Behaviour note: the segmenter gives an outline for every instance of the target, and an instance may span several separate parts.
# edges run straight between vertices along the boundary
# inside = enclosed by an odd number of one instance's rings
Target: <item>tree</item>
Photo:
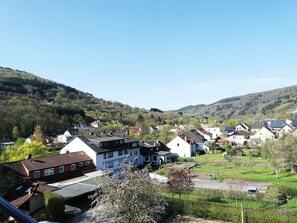
[[[103,218],[107,218],[112,222],[129,222],[133,223],[148,222],[155,222],[159,220],[164,212],[166,203],[165,199],[160,193],[158,184],[150,179],[148,173],[148,169],[146,168],[139,170],[130,165],[129,165],[124,168],[124,172],[122,174],[110,176],[106,176],[103,180],[101,177],[99,183],[98,181],[99,188],[92,197],[93,201],[92,202],[93,207],[87,212],[87,216],[89,216],[95,221],[99,221]]]
[[[34,141],[45,142],[45,137],[42,130],[40,125],[36,125],[34,129],[34,131],[31,137],[31,140]]]
[[[1,154],[0,158],[0,162],[5,162],[21,160],[26,158],[28,154],[31,154],[33,158],[40,157],[47,155],[47,148],[43,143],[38,141],[35,141],[31,143],[25,143],[21,146],[20,147],[14,146],[9,147],[4,150]]]
[[[186,193],[192,191],[193,189],[193,183],[191,182],[190,175],[189,171],[183,170],[170,169],[169,173],[168,188],[172,193],[175,193],[179,195],[179,200],[182,193]]]
[[[243,191],[247,184],[245,181],[237,179],[228,179],[230,180],[225,180],[225,182],[227,185],[229,189],[230,194],[235,198],[236,202],[236,207],[238,202],[238,201],[242,195]]]
[[[17,126],[14,126],[12,131],[12,135],[14,139],[14,140],[18,138],[20,134],[19,135],[19,130]]]
[[[265,158],[269,160],[274,170],[276,178],[278,178],[280,169],[281,168],[285,166],[284,152],[282,148],[283,148],[282,142],[279,140],[271,140],[262,145],[262,154]]]
[[[285,161],[292,170],[292,172],[295,172],[296,174],[297,160],[297,151],[296,147],[297,143],[297,136],[293,134],[286,134],[288,135],[284,135],[283,137],[279,139],[281,143],[278,143],[282,146],[281,150],[282,150],[284,155]]]

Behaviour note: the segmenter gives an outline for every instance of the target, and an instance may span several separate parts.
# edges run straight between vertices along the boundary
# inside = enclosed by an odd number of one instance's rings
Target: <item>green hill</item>
[[[113,102],[93,97],[91,94],[80,91],[71,87],[47,80],[26,72],[9,68],[0,67],[0,138],[16,136],[23,137],[27,137],[33,132],[35,124],[40,124],[44,132],[49,135],[62,133],[74,123],[88,123],[95,119],[111,120],[116,119],[120,120],[126,124],[134,124],[131,115],[145,112],[145,110],[128,106],[118,102]],[[14,135],[12,130],[15,129]]]
[[[250,119],[255,121],[260,120],[266,118],[292,118],[293,114],[289,114],[290,110],[297,107],[297,85],[278,89],[257,93],[254,93],[241,96],[232,97],[220,100],[212,104],[206,105],[196,105],[187,106],[183,108],[177,110],[176,112],[182,112],[185,114],[197,115],[201,117],[205,116],[214,119],[222,121],[228,119],[237,119],[241,120]]]

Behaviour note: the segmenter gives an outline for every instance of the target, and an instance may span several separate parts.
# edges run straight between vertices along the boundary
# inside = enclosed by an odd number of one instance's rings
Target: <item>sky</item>
[[[258,92],[297,84],[297,0],[62,0],[0,0],[0,66],[26,71],[47,79],[73,87],[92,94],[96,97],[112,101],[117,101],[131,106],[149,109],[153,107],[165,110],[171,110],[190,105],[209,104],[224,98]]]

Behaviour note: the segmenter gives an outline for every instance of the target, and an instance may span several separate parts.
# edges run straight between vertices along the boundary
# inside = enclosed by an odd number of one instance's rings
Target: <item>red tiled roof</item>
[[[24,176],[27,176],[27,171],[33,171],[37,170],[50,168],[64,165],[68,165],[74,163],[82,162],[87,161],[92,161],[92,159],[85,153],[81,151],[82,152],[77,152],[61,154],[56,155],[37,158],[28,159],[2,164],[4,166],[11,169]]]

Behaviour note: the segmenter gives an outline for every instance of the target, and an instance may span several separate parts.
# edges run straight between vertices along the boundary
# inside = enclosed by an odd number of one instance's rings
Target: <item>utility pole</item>
[[[242,202],[241,204],[241,223],[244,223],[244,214]]]

